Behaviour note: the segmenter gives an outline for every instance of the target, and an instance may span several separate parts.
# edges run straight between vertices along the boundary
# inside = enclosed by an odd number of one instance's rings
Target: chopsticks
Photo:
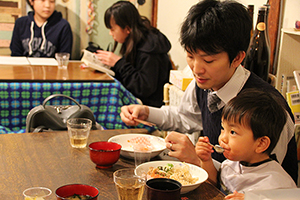
[[[157,126],[153,123],[142,120],[138,119],[134,119],[134,121],[138,122],[145,125],[152,127],[153,126]]]

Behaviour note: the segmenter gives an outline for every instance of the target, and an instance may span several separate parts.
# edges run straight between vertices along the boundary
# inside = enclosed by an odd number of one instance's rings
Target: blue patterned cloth
[[[42,104],[45,98],[46,98],[52,94],[60,93],[72,97],[81,104],[88,106],[94,113],[95,118],[97,122],[107,129],[119,129],[136,128],[126,126],[121,120],[120,115],[121,107],[124,105],[137,104],[138,102],[136,98],[119,82],[116,80],[113,82],[0,82],[0,133],[21,133],[25,132],[26,126],[26,118],[28,113],[32,108]],[[51,105],[68,105],[73,104],[70,99],[58,97],[50,100]],[[140,124],[137,128],[145,128],[151,132],[155,129]]]

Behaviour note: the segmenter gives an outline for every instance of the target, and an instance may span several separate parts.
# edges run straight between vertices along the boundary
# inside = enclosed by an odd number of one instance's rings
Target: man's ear
[[[233,60],[231,64],[232,67],[236,68],[241,64],[245,57],[246,53],[243,51],[239,51],[237,55]]]
[[[127,34],[129,35],[131,32],[131,28],[128,26],[126,26],[125,29]]]
[[[267,150],[270,145],[271,142],[269,137],[265,136],[258,138],[257,141],[258,143],[256,149],[256,153],[262,153]]]

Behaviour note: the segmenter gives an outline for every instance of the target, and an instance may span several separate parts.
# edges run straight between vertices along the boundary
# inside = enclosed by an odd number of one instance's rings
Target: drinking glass
[[[151,157],[152,149],[152,148],[148,147],[150,148],[141,148],[141,146],[139,145],[133,145],[134,153],[135,167],[136,167],[141,164],[147,162],[149,162]]]
[[[69,53],[65,53],[61,52],[63,53],[55,53],[55,57],[58,63],[58,68],[61,69],[67,69],[67,68],[69,61],[70,55]]]
[[[75,148],[85,148],[87,144],[87,140],[89,135],[92,124],[92,122],[90,119],[84,118],[72,118],[67,120],[67,125],[70,142],[71,146]]]
[[[23,191],[23,195],[25,199],[26,200],[33,200],[37,199],[42,200],[46,200],[52,193],[53,192],[49,189],[44,187],[31,187],[33,188],[29,188]]]
[[[118,193],[119,200],[142,200],[143,195],[145,186],[145,178],[135,175],[134,170],[134,168],[125,168],[123,169],[117,170],[113,175],[114,182]]]

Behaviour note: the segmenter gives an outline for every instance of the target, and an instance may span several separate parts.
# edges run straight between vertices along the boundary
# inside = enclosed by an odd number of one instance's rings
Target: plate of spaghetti
[[[207,172],[202,168],[195,165],[178,161],[149,161],[151,162],[144,163],[136,167],[135,174],[140,176],[147,174],[147,179],[156,178],[168,178],[173,179],[179,181],[182,185],[181,194],[189,192],[195,189],[200,186],[200,184],[207,180],[208,176]]]
[[[163,151],[166,149],[166,145],[164,139],[160,137],[151,135],[149,134],[123,134],[122,135],[118,135],[111,137],[108,141],[110,142],[114,142],[119,144],[122,146],[121,150],[120,155],[130,159],[134,159],[134,147],[139,149],[141,151],[146,151],[151,150],[151,158],[152,158],[158,155]]]

